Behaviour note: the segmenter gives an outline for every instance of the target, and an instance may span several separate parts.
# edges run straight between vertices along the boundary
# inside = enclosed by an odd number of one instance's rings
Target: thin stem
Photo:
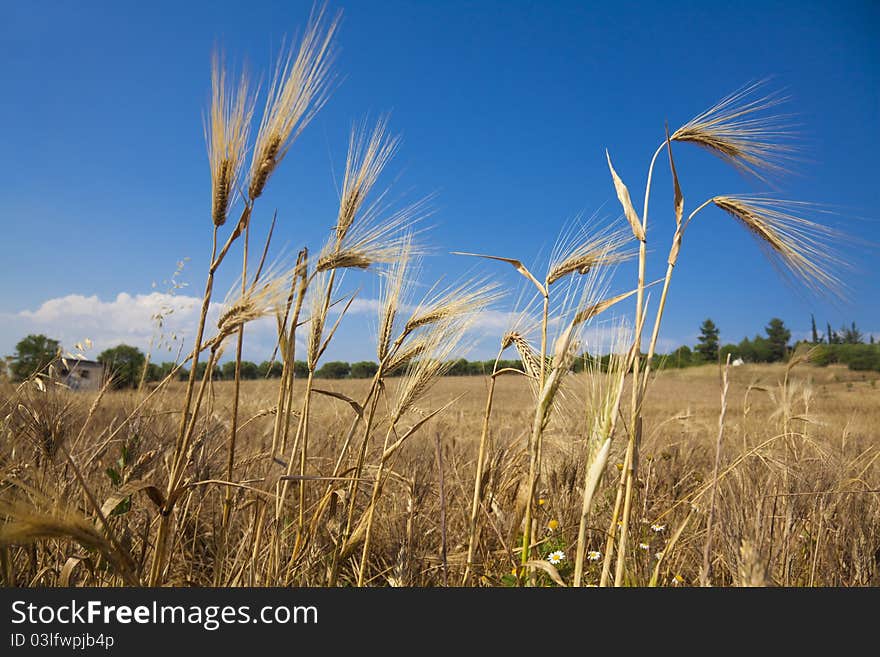
[[[534,499],[540,473],[541,446],[542,440],[542,427],[534,426],[530,438],[529,446],[530,462],[527,495],[522,543],[521,562],[524,566],[529,560],[531,549],[531,530]],[[543,392],[546,376],[547,344],[547,334],[549,310],[549,293],[545,293],[543,302],[541,347],[540,362],[539,391]],[[536,415],[541,413],[542,400],[540,395],[536,405]],[[540,424],[541,420],[536,419],[535,423]]]
[[[235,359],[234,378],[234,385],[231,415],[226,476],[226,481],[232,481],[235,453],[240,393],[242,351],[243,345],[244,323],[238,329]],[[244,229],[243,254],[241,282],[241,290],[243,298],[247,290],[246,286],[249,242],[249,223]],[[229,519],[230,510],[233,497],[233,488],[228,486],[224,501],[222,521],[222,531],[224,538]]]
[[[489,387],[483,421],[476,469],[469,527],[468,548],[465,571],[461,585],[466,586],[468,582],[478,541],[478,523],[481,495],[481,487],[484,467],[488,449],[488,442],[490,419],[493,404],[497,365],[502,352],[498,353],[489,383]]]
[[[623,517],[615,573],[615,586],[619,586],[622,582],[626,548],[627,534],[632,493],[633,480],[637,471],[637,455],[640,439],[641,390],[638,384],[640,368],[641,333],[639,329],[635,337],[635,347],[633,365],[632,407],[631,411],[630,436],[626,459],[628,466],[624,471],[621,481],[625,488]],[[635,322],[637,326],[641,326],[644,309],[645,274],[647,253],[646,242],[648,219],[648,211],[653,170],[656,160],[667,142],[663,142],[654,153],[649,166],[646,185],[642,221],[642,232],[646,239],[640,240],[639,251],[639,262],[636,315]]]
[[[386,433],[382,450],[383,456],[380,460],[369,505],[367,511],[366,527],[357,581],[357,586],[361,588],[364,584],[367,562],[371,542],[373,518],[381,487],[386,461],[384,454],[388,447],[389,440],[397,420],[392,421]]]
[[[667,270],[664,280],[664,284],[653,327],[646,363],[645,372],[641,383],[643,396],[647,386],[647,380],[650,372],[658,338],[668,292],[674,268],[676,264],[684,230],[693,218],[703,209],[713,202],[709,199],[694,210],[688,217],[683,226],[676,230],[670,251]]]
[[[374,385],[370,389],[376,391],[371,402],[368,398],[365,402],[371,404],[365,420],[363,435],[354,471],[348,488],[348,507],[345,527],[335,547],[331,570],[328,580],[328,586],[335,586],[338,576],[339,563],[351,535],[358,484],[366,458],[366,454],[373,420],[378,402],[378,383],[381,379],[384,362],[379,364],[379,368],[374,379]]]
[[[304,529],[306,470],[308,455],[309,423],[310,400],[315,370],[320,353],[321,346],[320,344],[323,337],[323,324],[316,340],[316,344],[312,348],[316,351],[309,354],[309,374],[305,391],[300,421],[300,426],[303,430],[297,432],[297,441],[301,440],[300,477],[298,492],[299,511],[298,516],[299,520],[298,529],[299,534],[302,535]],[[322,323],[328,312],[335,281],[337,270],[333,269],[330,275],[320,316]],[[336,250],[339,251],[339,240],[337,240]],[[315,322],[318,318],[312,317],[311,321]],[[287,480],[284,489],[286,493]]]
[[[438,493],[440,500],[441,549],[440,551],[443,581],[444,586],[448,586],[447,540],[446,505],[442,450],[440,435],[439,431],[435,433],[435,447],[438,472]],[[408,521],[408,539],[411,540],[412,520],[412,516],[414,512],[414,507],[412,507]]]
[[[216,270],[214,265],[217,254],[217,246],[218,228],[215,224],[212,233],[211,265],[208,273],[196,335],[192,359],[192,363],[184,396],[184,403],[172,462],[173,466],[169,474],[168,484],[166,490],[166,500],[177,486],[178,473],[177,464],[182,448],[191,406],[197,368],[204,332],[204,328],[212,294],[214,274]],[[149,581],[149,586],[158,586],[164,565],[164,552],[170,519],[171,509],[162,509],[159,522]]]
[[[713,475],[713,479],[708,512],[706,535],[706,539],[703,550],[703,565],[700,578],[702,587],[711,586],[711,563],[710,558],[714,525],[715,500],[716,496],[725,418],[727,407],[727,397],[729,386],[729,372],[731,355],[728,353],[726,364],[723,372],[721,402]]]
[[[599,587],[607,587],[610,579],[610,574],[611,558],[615,545],[616,532],[625,490],[623,473],[628,470],[631,453],[627,450],[624,462],[622,466],[622,472],[616,495],[615,501],[606,541],[602,572]]]

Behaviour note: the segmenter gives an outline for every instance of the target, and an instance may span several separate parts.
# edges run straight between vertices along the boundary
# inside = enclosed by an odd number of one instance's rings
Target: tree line
[[[880,345],[876,344],[873,335],[868,336],[868,342],[854,322],[835,331],[828,322],[824,333],[818,330],[815,318],[811,315],[811,339],[798,341],[790,345],[791,333],[780,318],[772,318],[765,328],[765,334],[743,339],[738,343],[720,344],[720,330],[711,319],[706,319],[701,326],[698,341],[693,350],[684,345],[662,358],[664,367],[685,367],[714,362],[725,362],[729,353],[731,358],[753,363],[769,363],[786,361],[795,348],[802,344],[807,344],[815,347],[812,358],[814,364],[823,366],[835,363],[846,364],[850,369],[880,371]]]
[[[835,331],[828,323],[823,333],[818,331],[815,320],[811,315],[811,340],[790,344],[791,332],[780,318],[772,318],[764,329],[764,335],[743,338],[739,343],[720,343],[720,330],[709,317],[702,322],[697,342],[692,348],[684,345],[667,354],[655,354],[652,369],[681,368],[726,361],[727,356],[751,363],[769,363],[786,361],[798,344],[807,343],[816,347],[812,360],[816,365],[845,364],[851,369],[880,371],[880,344],[876,344],[872,335],[865,343],[865,337],[854,322]],[[142,382],[157,382],[169,375],[177,367],[174,362],[151,363],[139,348],[129,345],[121,344],[101,352],[97,358],[112,376],[113,385],[118,388],[137,387]],[[20,381],[45,368],[60,356],[62,350],[59,341],[40,334],[27,336],[17,343],[15,354],[6,359],[6,376],[15,381]],[[315,377],[326,379],[368,379],[375,375],[379,365],[372,361],[328,361],[315,372]],[[242,361],[240,367],[240,379],[249,380],[281,377],[282,363],[276,360],[260,362]],[[461,358],[451,363],[447,375],[452,376],[483,376],[491,373],[496,365],[494,360],[469,360]],[[214,367],[212,378],[219,380],[233,380],[235,372],[235,363],[231,361]],[[608,356],[592,359],[585,353],[572,365],[575,371],[584,370],[590,360],[601,368],[607,365]],[[308,367],[305,361],[294,361],[294,372],[297,377],[308,376]],[[498,361],[498,368],[523,368],[519,358]],[[188,369],[180,366],[175,377],[185,381],[189,375]],[[198,378],[204,376],[206,363],[199,363],[195,371]],[[401,369],[390,376],[403,374]]]

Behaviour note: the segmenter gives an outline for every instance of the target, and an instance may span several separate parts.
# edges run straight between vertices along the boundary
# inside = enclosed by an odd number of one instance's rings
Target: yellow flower
[[[555,519],[551,519],[548,523],[548,528],[552,531],[556,530],[559,526],[559,522]]]
[[[538,505],[540,506],[545,504],[546,500],[543,498],[539,498],[537,502]]]

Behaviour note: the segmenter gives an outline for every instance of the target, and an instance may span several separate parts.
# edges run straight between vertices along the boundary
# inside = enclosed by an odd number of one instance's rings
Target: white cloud
[[[87,356],[94,357],[104,349],[123,343],[132,345],[146,351],[152,346],[154,360],[173,360],[182,344],[185,350],[191,347],[197,326],[201,300],[197,297],[156,292],[148,294],[130,294],[122,291],[114,299],[104,300],[95,295],[89,296],[73,294],[47,300],[34,310],[28,309],[4,316],[6,328],[0,336],[9,353],[13,349],[15,342],[27,333],[43,333],[59,341],[65,349],[72,350],[75,343],[90,339],[94,346]],[[270,356],[275,342],[275,319],[267,317],[251,323],[247,328],[246,357],[263,360]],[[221,304],[212,303],[209,309],[206,332],[210,335],[220,313]]]
[[[110,299],[74,294],[47,300],[34,309],[26,309],[16,313],[0,314],[0,355],[12,353],[16,342],[28,333],[43,333],[61,342],[65,349],[72,350],[75,344],[89,338],[94,346],[86,355],[93,358],[104,349],[125,343],[147,351],[153,343],[152,358],[156,361],[175,360],[179,349],[186,350],[192,345],[202,299],[194,296],[156,292],[141,295],[123,292]],[[374,357],[374,327],[381,303],[376,298],[356,298],[349,309],[351,319],[343,322],[343,327],[324,359],[333,358],[338,354],[352,360]],[[466,356],[472,358],[488,358],[496,353],[502,334],[516,324],[519,313],[497,310],[487,310],[479,313],[465,343],[472,347]],[[246,330],[244,358],[258,362],[270,358],[275,345],[276,330],[274,317],[267,317],[249,324]],[[585,327],[581,343],[592,353],[607,351],[613,340],[616,321],[595,324]],[[206,332],[210,336],[220,312],[221,304],[211,303]],[[676,347],[680,342],[661,338],[657,351],[665,352]],[[235,345],[230,340],[225,346],[224,359],[231,356]],[[304,345],[298,340],[297,354],[305,354]],[[157,315],[162,315],[162,326],[158,326]]]

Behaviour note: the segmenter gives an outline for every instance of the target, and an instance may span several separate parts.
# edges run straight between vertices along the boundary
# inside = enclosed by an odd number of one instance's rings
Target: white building
[[[59,378],[61,382],[73,390],[98,390],[104,384],[104,365],[96,361],[67,358],[57,365]]]

